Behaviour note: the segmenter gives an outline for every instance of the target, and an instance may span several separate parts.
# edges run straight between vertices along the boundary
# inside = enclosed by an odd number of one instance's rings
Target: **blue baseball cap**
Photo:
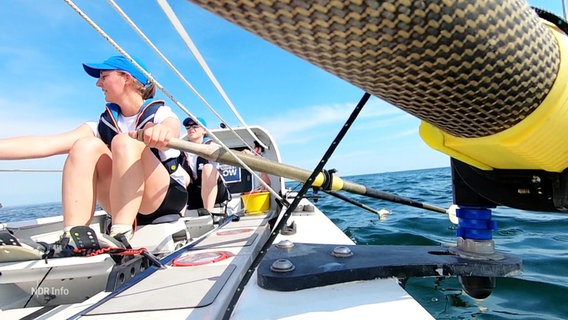
[[[188,128],[187,127],[192,125],[197,124],[194,120],[188,117],[189,118],[184,119],[183,123],[184,127]],[[199,122],[205,127],[207,126],[207,125],[206,121],[202,118],[200,117],[196,117]]]
[[[126,72],[136,79],[144,85],[148,84],[149,80],[140,70],[125,57],[121,55],[113,56],[101,63],[84,63],[83,66],[85,71],[91,76],[95,78],[99,78],[101,70],[118,70]],[[137,59],[133,57],[133,58],[142,68],[148,72],[146,66]]]

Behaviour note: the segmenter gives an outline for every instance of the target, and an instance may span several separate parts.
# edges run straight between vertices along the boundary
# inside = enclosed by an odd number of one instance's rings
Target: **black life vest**
[[[106,110],[101,114],[97,127],[101,140],[110,148],[112,139],[120,132],[120,129],[117,122],[120,111],[120,105],[113,103],[108,103],[104,106]],[[143,129],[148,122],[153,122],[156,113],[159,108],[166,103],[162,100],[146,100],[141,107],[135,123],[136,125],[136,130]],[[166,168],[170,174],[177,170],[179,163],[177,158],[161,160],[159,154],[159,150],[155,148],[150,148],[153,153],[161,162]],[[179,153],[182,155],[185,153],[181,152]]]
[[[120,106],[114,103],[107,103],[105,106],[106,111],[102,113],[99,120],[98,127],[99,134],[104,143],[110,147],[111,142],[115,135],[121,132],[120,131],[117,121],[118,121],[118,116],[120,112]],[[166,103],[162,100],[146,100],[141,107],[141,111],[136,120],[136,130],[143,129],[147,122],[153,121],[155,114],[159,108]]]

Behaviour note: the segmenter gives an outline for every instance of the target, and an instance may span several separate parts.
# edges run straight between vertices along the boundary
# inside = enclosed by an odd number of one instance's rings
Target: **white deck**
[[[226,302],[221,302],[235,287],[231,280],[236,280],[239,268],[231,269],[241,264],[249,263],[252,257],[250,247],[236,248],[239,236],[219,244],[213,248],[214,239],[203,242],[200,247],[207,251],[220,248],[235,253],[234,257],[220,262],[202,266],[186,268],[170,268],[158,271],[153,275],[96,309],[84,318],[93,319],[216,319],[221,317],[225,308]],[[256,271],[246,286],[232,315],[232,319],[252,320],[257,319],[378,319],[434,319],[426,310],[398,285],[396,279],[380,279],[368,281],[359,281],[291,292],[282,292],[265,290],[256,284]],[[285,239],[295,242],[339,244],[352,244],[354,243],[317,209],[313,213],[297,212],[289,219],[288,224],[295,220],[298,233],[290,236],[279,235],[274,243]],[[107,293],[102,293],[80,305],[69,307],[56,315],[47,312],[44,317],[51,319],[64,319],[74,315],[98,298],[104,297]],[[249,217],[231,225],[227,230],[236,230],[257,225],[261,218]],[[212,289],[217,279],[225,278],[229,281],[219,290]],[[256,230],[257,235],[267,236],[266,231]],[[202,295],[198,291],[207,292]],[[304,199],[302,204],[308,203]]]
[[[270,291],[260,288],[256,283],[256,271],[247,285],[231,318],[244,320],[249,319],[369,319],[435,319],[403,289],[399,286],[396,279],[380,279],[369,281],[359,281],[291,292]],[[315,212],[311,215],[293,215],[288,221],[288,225],[294,220],[297,225],[298,233],[289,236],[279,235],[274,243],[284,240],[289,240],[293,242],[339,244],[354,244],[350,239],[316,208]]]

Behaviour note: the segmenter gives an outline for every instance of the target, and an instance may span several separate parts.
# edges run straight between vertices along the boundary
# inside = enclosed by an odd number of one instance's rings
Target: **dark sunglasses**
[[[184,127],[188,130],[192,128],[196,129],[200,127],[198,124],[190,124],[192,125],[188,125]]]

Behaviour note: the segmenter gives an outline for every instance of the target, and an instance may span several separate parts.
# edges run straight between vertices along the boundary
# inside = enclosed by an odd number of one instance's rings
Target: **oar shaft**
[[[371,188],[344,180],[344,185],[343,190],[349,192],[367,196],[374,198],[402,204],[432,211],[442,213],[447,213],[446,209],[439,207],[420,202],[407,198],[375,189]]]
[[[255,156],[236,151],[234,154],[253,170],[259,171],[302,182],[305,182],[312,173],[306,170]],[[196,154],[208,160],[222,163],[241,167],[241,165],[234,157],[221,147],[216,145],[198,144],[179,139],[172,139],[168,145],[172,148]],[[316,179],[313,186],[321,186],[323,181],[323,174],[321,179]]]
[[[356,194],[411,206],[441,213],[447,213],[446,209],[419,202],[393,194],[385,192],[344,180],[336,176],[332,176],[331,190],[341,190]],[[310,171],[259,157],[250,155],[240,152],[233,152],[239,159],[252,169],[258,171],[294,180],[305,183],[312,173]],[[216,145],[197,144],[179,139],[172,139],[168,146],[172,148],[196,154],[208,160],[241,167],[241,164],[227,151]],[[321,187],[325,182],[324,174],[320,173],[318,177],[312,185],[316,187]]]
[[[379,216],[381,216],[381,212],[362,203],[358,202],[339,193],[332,191],[325,191],[326,193],[342,200],[359,207],[371,212]]]

